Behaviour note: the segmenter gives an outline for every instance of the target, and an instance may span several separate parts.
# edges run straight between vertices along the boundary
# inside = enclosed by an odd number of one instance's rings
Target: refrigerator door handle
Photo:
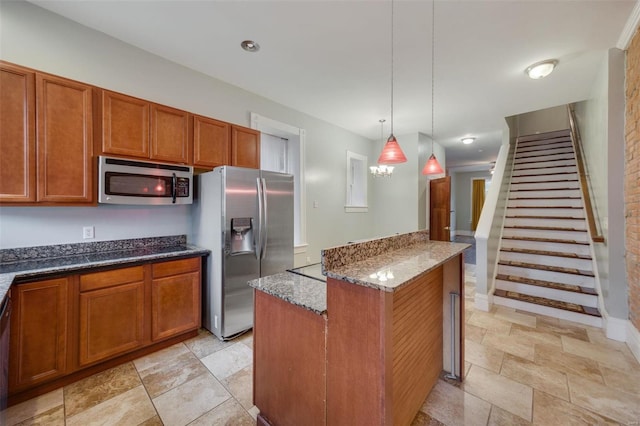
[[[268,230],[268,217],[267,213],[268,211],[268,201],[267,192],[266,179],[262,178],[262,186],[263,208],[263,216],[264,220],[263,223],[263,227],[261,230],[264,234],[262,238],[262,244],[260,258],[263,259],[265,258],[267,250]]]
[[[257,242],[255,245],[255,255],[258,260],[261,258],[262,236],[263,229],[264,225],[263,212],[264,208],[263,203],[263,196],[262,183],[260,178],[256,178],[257,189],[258,207],[258,225]]]

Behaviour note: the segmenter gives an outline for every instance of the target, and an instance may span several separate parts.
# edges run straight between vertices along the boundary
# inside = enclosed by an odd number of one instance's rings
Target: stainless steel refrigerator
[[[228,166],[223,166],[198,176],[196,197],[193,206],[193,244],[211,250],[203,280],[203,326],[220,339],[229,339],[253,326],[253,290],[246,284],[249,280],[282,272],[293,267],[293,231],[294,222],[293,201],[294,193],[292,175]]]

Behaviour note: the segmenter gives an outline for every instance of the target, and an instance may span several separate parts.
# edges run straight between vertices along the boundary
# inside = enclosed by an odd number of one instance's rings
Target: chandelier
[[[394,167],[381,164],[375,166],[369,166],[371,174],[375,177],[389,177],[393,174]],[[384,119],[380,119],[381,133],[381,141],[385,142],[384,141],[383,125],[386,120]]]

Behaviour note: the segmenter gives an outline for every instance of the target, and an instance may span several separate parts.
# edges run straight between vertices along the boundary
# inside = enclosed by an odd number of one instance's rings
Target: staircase
[[[599,310],[591,248],[573,147],[569,130],[518,137],[499,257],[493,303],[598,327],[602,327],[602,320]]]

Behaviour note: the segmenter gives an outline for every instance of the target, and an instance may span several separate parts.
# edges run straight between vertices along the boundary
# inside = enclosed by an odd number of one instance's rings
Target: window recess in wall
[[[346,199],[345,212],[349,213],[368,212],[367,193],[367,182],[368,174],[367,157],[353,152],[347,151],[347,160]]]

